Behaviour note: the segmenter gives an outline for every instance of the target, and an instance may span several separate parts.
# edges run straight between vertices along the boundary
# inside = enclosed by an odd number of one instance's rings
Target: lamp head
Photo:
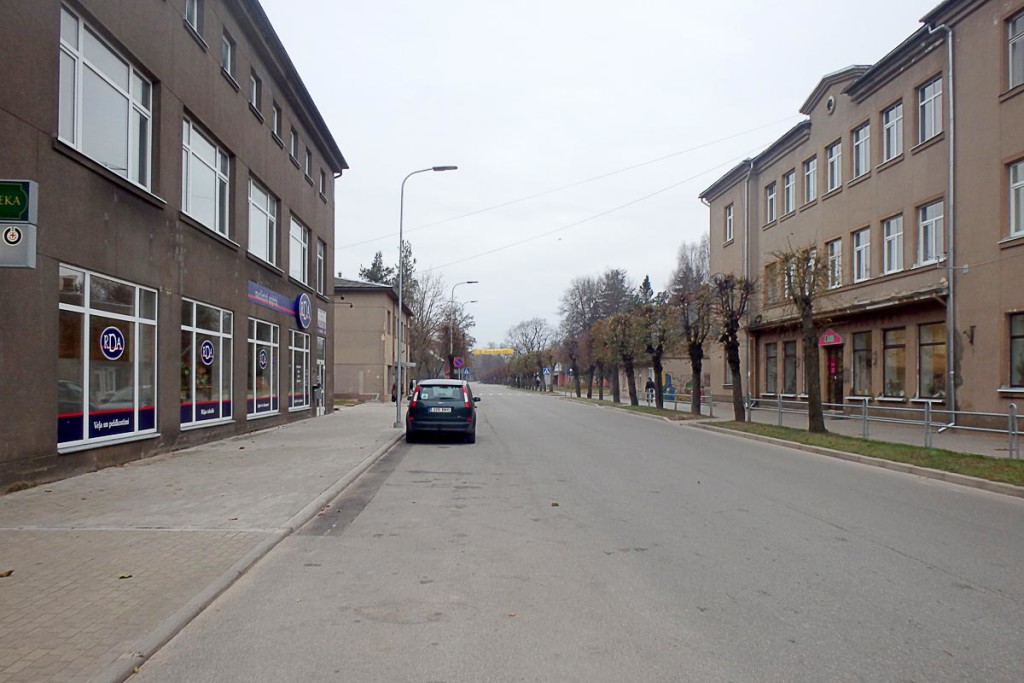
[[[445,166],[434,166],[431,170],[435,172],[457,170],[458,167],[454,165],[447,165]]]

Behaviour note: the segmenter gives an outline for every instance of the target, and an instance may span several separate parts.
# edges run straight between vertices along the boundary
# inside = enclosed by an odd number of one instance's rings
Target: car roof
[[[465,380],[445,379],[440,378],[436,379],[429,379],[421,380],[417,383],[420,385],[447,386],[460,386],[468,384]]]

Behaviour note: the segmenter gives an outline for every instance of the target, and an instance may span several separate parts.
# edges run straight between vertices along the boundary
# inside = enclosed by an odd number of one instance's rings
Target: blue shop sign
[[[102,332],[100,336],[100,347],[103,355],[107,360],[116,361],[122,356],[125,349],[125,338],[123,333],[116,327],[108,326]]]
[[[305,330],[309,328],[312,322],[312,303],[308,294],[303,291],[295,300],[294,305],[296,318],[301,329]]]
[[[201,345],[200,350],[200,359],[204,365],[209,366],[213,363],[215,355],[215,350],[212,341],[208,340],[204,340]]]

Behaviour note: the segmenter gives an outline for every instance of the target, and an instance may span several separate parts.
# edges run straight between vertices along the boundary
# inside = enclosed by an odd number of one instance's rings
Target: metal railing
[[[946,408],[934,408],[934,401],[923,401],[921,407],[911,407],[874,403],[869,405],[870,397],[851,397],[844,404],[823,403],[825,421],[841,420],[845,421],[856,420],[860,422],[860,437],[867,440],[871,437],[870,425],[874,423],[903,425],[919,429],[924,447],[932,448],[935,435],[947,432],[999,435],[1006,439],[1008,458],[1020,460],[1020,426],[1016,404],[1009,404],[1007,413],[956,411],[955,416],[957,423],[953,423],[954,413]],[[754,412],[775,413],[778,426],[783,426],[785,415],[807,415],[807,402],[799,399],[786,399],[781,396],[755,398],[748,395],[746,399],[747,419],[752,420]],[[1006,428],[982,425],[996,425],[1002,423]]]

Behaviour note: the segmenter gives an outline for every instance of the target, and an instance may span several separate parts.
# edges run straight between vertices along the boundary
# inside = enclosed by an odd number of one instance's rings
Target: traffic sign
[[[453,366],[456,368],[461,368],[465,365],[463,357],[454,357],[453,362]]]

